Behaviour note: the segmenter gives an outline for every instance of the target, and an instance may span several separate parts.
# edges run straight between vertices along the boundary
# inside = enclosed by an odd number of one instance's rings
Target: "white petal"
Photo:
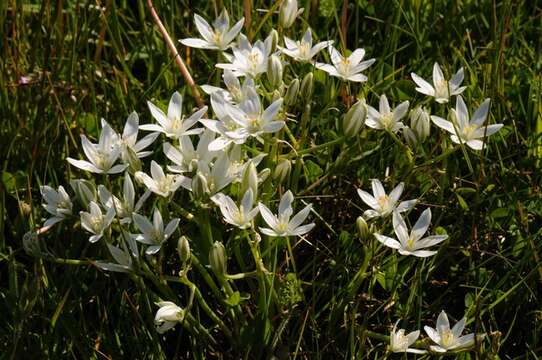
[[[83,170],[88,171],[95,173],[103,173],[104,171],[98,168],[90,162],[82,160],[78,160],[70,158],[67,158],[67,161],[71,164]]]
[[[452,123],[440,117],[432,115],[431,118],[432,122],[439,127],[453,134],[456,134],[456,132]]]
[[[183,101],[182,97],[178,92],[174,92],[174,93],[171,98],[168,107],[168,113],[167,115],[169,120],[180,119],[182,118],[182,105]]]
[[[450,330],[449,321],[446,313],[442,310],[437,319],[436,329],[437,329],[439,333],[443,333],[443,331],[448,330]]]
[[[425,80],[416,74],[415,73],[411,73],[412,80],[419,86],[416,89],[416,91],[429,96],[435,96],[435,90],[431,84],[430,84]]]
[[[272,228],[276,228],[278,224],[278,220],[276,216],[263,204],[259,202],[258,206],[261,215],[265,222]]]
[[[312,208],[312,204],[309,204],[299,212],[290,220],[289,224],[289,228],[294,229],[300,226],[305,220],[308,216]]]
[[[409,238],[408,231],[405,221],[397,211],[394,211],[393,214],[393,219],[392,219],[394,230],[398,238],[398,239],[403,246],[405,245]]]
[[[377,233],[373,234],[378,241],[387,246],[394,249],[398,249],[402,246],[401,245],[397,240],[387,236],[381,235]]]
[[[197,38],[186,38],[179,41],[184,45],[190,47],[202,49],[217,50],[218,46],[211,44],[208,42],[204,40]]]
[[[386,196],[386,194],[382,184],[379,179],[372,179],[371,185],[372,185],[373,194],[375,199]]]
[[[436,83],[441,82],[445,80],[441,69],[438,63],[436,61],[433,68],[433,82]]]
[[[380,207],[378,203],[375,198],[368,193],[360,189],[357,190],[358,194],[362,200],[364,202],[369,206],[374,209],[380,210]]]
[[[424,210],[419,218],[413,227],[411,231],[411,237],[416,241],[420,239],[426,233],[431,221],[431,211],[429,207],[428,209]]]
[[[478,125],[480,127],[485,121],[487,117],[489,109],[490,102],[490,98],[487,98],[474,113],[470,122],[471,125],[474,124]]]
[[[195,24],[199,32],[202,36],[207,42],[212,43],[214,42],[213,36],[214,32],[213,30],[207,22],[200,16],[196,14],[194,16]]]

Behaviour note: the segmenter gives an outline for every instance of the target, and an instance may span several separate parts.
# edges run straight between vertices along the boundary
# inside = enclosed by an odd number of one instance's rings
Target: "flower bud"
[[[405,140],[410,147],[415,147],[418,143],[418,139],[414,131],[411,129],[407,127],[404,127],[403,130],[403,135],[405,139]]]
[[[268,168],[264,168],[263,170],[258,173],[258,177],[260,182],[264,182],[269,176],[271,174],[271,170]]]
[[[172,302],[166,301],[162,301],[155,304],[161,308],[156,312],[154,321],[156,326],[159,333],[163,333],[168,330],[175,326],[176,322],[181,322],[184,318],[184,310]]]
[[[415,134],[417,139],[422,142],[429,136],[430,132],[430,116],[426,109],[422,108],[421,105],[410,111],[410,121],[411,127]]]
[[[269,81],[273,88],[278,88],[282,84],[283,72],[283,66],[281,61],[277,55],[271,55],[268,60],[267,75]]]
[[[255,200],[258,196],[258,173],[256,167],[252,161],[245,167],[243,174],[241,182],[240,193],[243,194],[249,189],[251,189]]]
[[[284,98],[284,101],[287,106],[289,106],[295,103],[299,90],[300,84],[299,79],[295,78],[297,79],[292,80],[288,88]]]
[[[281,159],[276,166],[273,175],[273,179],[278,180],[279,183],[281,183],[286,179],[289,174],[291,170],[291,162],[287,159]]]
[[[268,38],[270,42],[270,53],[274,53],[276,50],[279,39],[279,35],[277,30],[273,29],[269,32]]]
[[[209,193],[208,183],[206,178],[199,172],[193,177],[191,187],[192,185],[192,191],[196,198],[202,198],[205,194]]]
[[[314,86],[313,73],[311,72],[304,77],[301,83],[300,92],[300,94],[302,98],[305,103],[309,103],[312,97],[313,89]]]
[[[70,184],[77,198],[80,202],[83,208],[88,208],[90,202],[96,200],[96,189],[94,185],[90,182],[86,180],[80,179],[70,180]]]
[[[227,262],[226,253],[224,245],[220,242],[215,242],[212,247],[209,253],[209,261],[211,268],[217,276],[223,276],[227,274]]]
[[[343,118],[343,129],[345,136],[349,137],[356,136],[360,131],[365,122],[367,114],[367,106],[364,98],[356,102],[348,111]]]
[[[276,88],[273,92],[273,94],[271,102],[274,102],[282,98],[281,92],[277,89]]]
[[[187,237],[185,236],[181,236],[178,242],[177,247],[177,251],[181,262],[185,263],[189,261],[191,256],[191,252],[189,242]]]
[[[279,24],[284,28],[288,28],[292,25],[296,18],[302,11],[302,8],[298,13],[298,7],[297,0],[284,0],[281,5],[279,11]]]
[[[369,228],[367,223],[362,216],[359,216],[356,221],[356,225],[358,229],[359,236],[361,240],[365,240],[369,237],[370,233]]]

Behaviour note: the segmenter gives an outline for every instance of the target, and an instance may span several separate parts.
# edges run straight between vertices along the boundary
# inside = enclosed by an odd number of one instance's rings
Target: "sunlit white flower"
[[[45,227],[50,226],[58,222],[71,215],[73,206],[70,198],[63,186],[59,186],[58,191],[49,186],[45,185],[40,187],[40,191],[43,198],[45,202],[42,206],[47,212],[53,216],[46,220],[44,224]]]
[[[233,41],[239,33],[244,23],[244,18],[240,19],[230,30],[230,23],[228,14],[225,8],[219,16],[213,23],[213,29],[209,24],[209,23],[200,16],[196,14],[194,17],[196,27],[203,39],[195,38],[190,38],[179,40],[183,45],[196,48],[216,50],[225,50],[231,47]]]
[[[161,212],[156,208],[153,213],[153,222],[151,223],[147,218],[136,213],[133,214],[133,221],[141,232],[142,233],[135,236],[135,240],[143,243],[149,245],[145,253],[148,255],[152,255],[158,252],[165,241],[173,234],[179,223],[180,219],[176,218],[173,219],[166,225],[165,230]]]
[[[285,36],[284,40],[286,48],[278,47],[281,52],[294,59],[301,62],[310,62],[315,55],[323,49],[331,45],[332,45],[333,41],[326,41],[320,42],[313,46],[312,33],[310,28],[307,28],[306,32],[305,32],[301,41],[295,41]]]
[[[169,301],[163,301],[155,303],[161,308],[156,312],[154,322],[157,327],[157,331],[161,334],[169,330],[175,326],[179,322],[183,321],[184,317],[184,310],[178,306],[174,303]]]
[[[115,132],[107,123],[103,128],[101,132],[98,144],[94,144],[89,141],[85,135],[81,135],[81,141],[84,152],[89,161],[82,160],[78,160],[68,157],[67,161],[71,164],[81,169],[95,173],[101,173],[114,174],[122,172],[128,166],[122,164],[114,165],[118,158],[121,152],[118,135]]]
[[[202,90],[209,95],[211,95],[216,92],[217,92],[223,97],[225,101],[232,103],[239,103],[245,100],[247,96],[247,90],[250,88],[255,88],[256,86],[252,78],[245,78],[242,85],[238,77],[230,70],[225,69],[223,73],[223,78],[226,89],[210,85],[202,85]]]
[[[207,110],[206,106],[200,109],[185,120],[182,114],[182,106],[183,100],[181,95],[176,91],[172,96],[169,103],[167,117],[165,113],[150,101],[148,104],[151,114],[158,123],[159,124],[149,124],[141,125],[139,128],[143,130],[159,132],[165,133],[167,137],[177,139],[182,136],[198,134],[204,130],[201,128],[191,129],[201,118]]]
[[[315,67],[326,72],[332,76],[338,77],[346,81],[361,82],[367,81],[367,76],[361,73],[375,62],[375,59],[370,59],[365,61],[361,61],[365,55],[365,50],[361,48],[354,50],[349,57],[343,57],[331,44],[328,48],[333,65],[317,62]]]
[[[106,209],[113,208],[120,219],[120,224],[127,224],[131,222],[132,213],[138,211],[142,206],[144,202],[150,195],[150,191],[146,191],[144,195],[135,204],[135,192],[133,183],[129,174],[125,173],[125,180],[123,186],[123,195],[121,199],[110,193],[105,186],[101,185],[98,186],[98,194],[101,202]]]
[[[188,190],[195,192],[199,192],[212,195],[218,192],[231,183],[235,179],[230,172],[231,162],[227,153],[223,152],[213,163],[207,163],[199,160],[196,174],[192,179],[186,178],[188,180],[182,182],[182,186]]]
[[[425,325],[424,329],[427,334],[437,345],[430,346],[431,351],[442,353],[451,350],[459,350],[471,347],[474,343],[474,338],[475,334],[473,333],[463,336],[461,336],[465,326],[466,319],[465,317],[455,324],[451,330],[448,318],[445,312],[441,311],[437,320],[436,329]]]
[[[137,139],[139,130],[139,118],[136,112],[134,110],[129,116],[126,121],[122,135],[119,136],[119,140],[121,149],[121,157],[124,163],[133,163],[134,158],[140,159],[150,155],[153,151],[144,151],[147,147],[151,145],[158,136],[160,134],[156,132],[147,135],[138,141]],[[102,119],[102,124],[105,125],[105,120]]]
[[[174,146],[169,143],[164,143],[163,148],[165,156],[175,164],[171,166],[168,165],[168,170],[172,172],[179,173],[190,172],[195,170],[199,161],[210,163],[219,154],[215,151],[209,151],[209,144],[215,139],[215,135],[211,130],[207,129],[201,135],[196,149],[195,149],[189,136],[184,136],[179,139],[179,147]]]
[[[219,206],[225,221],[228,223],[238,227],[241,229],[245,229],[251,226],[252,219],[256,216],[259,211],[258,207],[253,207],[253,203],[254,199],[252,190],[248,189],[244,195],[239,206],[228,196],[221,193],[215,195],[210,199]]]
[[[366,125],[372,128],[382,130],[388,130],[395,133],[406,126],[400,120],[408,113],[409,101],[404,101],[391,111],[388,100],[385,94],[382,94],[379,102],[379,110],[377,110],[371,106],[368,106],[368,116],[366,120]]]
[[[400,183],[387,195],[379,179],[374,179],[371,181],[373,194],[372,196],[368,192],[358,189],[358,194],[365,203],[373,209],[365,211],[363,215],[366,218],[372,218],[380,216],[386,216],[390,214],[395,210],[402,212],[409,210],[415,205],[416,200],[403,201],[398,203],[400,197],[403,191],[404,183]]]
[[[272,43],[272,39],[270,35],[263,43],[260,39],[252,45],[242,33],[239,37],[239,46],[233,48],[233,56],[225,53],[224,55],[231,63],[222,63],[216,64],[216,67],[230,70],[237,76],[245,76],[255,78],[262,73],[266,72],[267,70],[268,59],[271,52]]]
[[[435,235],[422,238],[427,231],[431,221],[431,212],[429,208],[423,212],[418,220],[415,224],[410,233],[404,220],[397,211],[393,211],[393,227],[398,240],[375,233],[374,235],[378,241],[391,248],[398,250],[401,255],[413,255],[419,257],[426,257],[431,256],[437,253],[438,251],[422,250],[440,243],[449,237],[446,235]]]
[[[415,73],[411,73],[411,77],[418,87],[415,89],[419,92],[426,95],[434,97],[438,103],[447,103],[452,96],[461,94],[466,88],[466,86],[460,86],[464,78],[464,72],[462,67],[458,71],[449,81],[445,79],[439,64],[436,61],[433,68],[433,86]]]
[[[451,116],[455,123],[453,123],[437,116],[431,116],[432,121],[441,128],[451,133],[451,140],[457,144],[464,143],[474,150],[482,150],[484,142],[480,140],[497,132],[504,126],[501,124],[483,125],[486,120],[489,111],[490,99],[486,99],[475,112],[469,122],[469,115],[467,107],[461,96],[457,96],[456,104],[456,108],[452,110]]]
[[[389,350],[392,352],[403,352],[423,354],[427,352],[424,350],[409,348],[419,337],[420,331],[418,330],[408,333],[410,334],[405,335],[405,330],[401,329],[397,330],[397,325],[400,321],[397,321],[390,335],[390,343]]]
[[[262,217],[270,228],[260,228],[261,232],[269,236],[277,237],[294,236],[300,236],[309,232],[315,225],[314,223],[304,225],[300,225],[304,222],[312,208],[312,204],[308,205],[291,218],[293,213],[292,204],[294,197],[291,191],[287,191],[281,198],[279,205],[277,217],[264,204],[260,203],[258,205]]]
[[[163,197],[167,197],[176,191],[185,179],[182,175],[165,174],[162,168],[152,159],[150,169],[152,177],[143,172],[139,171],[135,173],[136,179],[140,179],[147,187],[151,191]]]
[[[80,213],[81,221],[81,225],[84,229],[93,234],[88,240],[92,243],[96,242],[103,236],[103,232],[109,227],[113,220],[115,215],[115,212],[113,208],[109,208],[105,215],[103,214],[99,206],[93,200],[89,204],[90,212],[86,212],[82,211]]]

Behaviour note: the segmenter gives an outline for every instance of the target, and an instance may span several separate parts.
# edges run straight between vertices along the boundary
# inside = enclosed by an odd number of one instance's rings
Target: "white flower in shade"
[[[271,52],[272,44],[272,38],[270,35],[263,43],[260,39],[252,45],[242,33],[239,37],[239,46],[233,48],[233,56],[225,53],[223,54],[231,63],[222,63],[216,64],[216,67],[230,70],[237,76],[245,76],[255,78],[262,73],[267,72],[268,59]]]
[[[310,62],[315,55],[323,49],[331,45],[332,45],[333,41],[326,41],[320,42],[313,46],[312,33],[310,28],[308,28],[300,41],[295,41],[287,37],[284,37],[285,48],[281,47],[278,47],[282,53],[300,62]]]
[[[81,135],[81,139],[83,150],[89,161],[72,159],[68,157],[67,161],[71,164],[81,169],[95,173],[115,174],[124,171],[127,166],[122,164],[114,165],[118,158],[121,152],[118,135],[115,132],[109,125],[105,124],[101,132],[98,144],[94,144],[89,141],[85,135]]]
[[[277,237],[296,236],[300,236],[309,232],[315,225],[314,223],[304,225],[300,225],[304,222],[312,208],[312,204],[308,205],[291,218],[293,214],[292,204],[294,197],[291,191],[287,191],[281,198],[278,210],[278,215],[276,216],[262,203],[258,204],[262,217],[270,228],[260,228],[261,232],[269,236]]]
[[[188,180],[182,182],[182,186],[188,190],[195,192],[203,191],[201,192],[212,195],[216,193],[231,183],[234,179],[230,170],[231,165],[232,165],[227,152],[223,152],[213,163],[207,163],[199,160],[196,174],[192,179],[186,178]]]
[[[379,110],[377,110],[371,106],[368,106],[368,116],[365,123],[369,127],[380,130],[388,130],[395,133],[406,126],[400,120],[408,113],[409,101],[404,101],[391,111],[388,100],[385,94],[382,94],[379,102]]]
[[[169,301],[163,301],[155,303],[161,308],[156,312],[154,322],[157,327],[157,331],[161,334],[169,330],[175,326],[179,322],[183,321],[184,317],[184,310],[178,306],[174,303]]]
[[[457,96],[456,104],[456,108],[452,110],[451,116],[455,123],[446,120],[437,116],[431,116],[432,121],[439,127],[451,133],[451,140],[457,144],[464,143],[471,148],[475,150],[482,150],[484,142],[480,140],[497,132],[504,126],[501,124],[483,125],[486,120],[489,111],[490,99],[486,99],[475,112],[469,122],[469,115],[467,107],[461,96]]]
[[[214,195],[211,199],[214,203],[218,205],[226,222],[242,229],[245,229],[251,226],[251,222],[259,211],[258,207],[253,207],[253,203],[254,199],[252,190],[248,189],[244,195],[239,206],[228,196],[221,193]]]
[[[142,197],[135,204],[135,192],[133,183],[129,174],[125,173],[125,180],[123,186],[123,193],[122,200],[110,193],[105,186],[101,185],[98,186],[98,194],[101,202],[106,209],[113,208],[120,219],[120,224],[127,224],[131,222],[132,214],[133,212],[137,212],[142,206],[144,202],[150,195],[150,191],[146,191]]]
[[[159,132],[152,133],[147,135],[138,141],[137,139],[139,130],[139,118],[136,112],[134,111],[128,117],[124,127],[122,136],[119,136],[121,149],[121,157],[124,163],[132,163],[134,158],[140,159],[150,155],[153,151],[144,151],[147,147],[151,145],[158,136]]]
[[[216,20],[213,23],[212,29],[208,22],[198,15],[194,15],[195,24],[200,34],[203,39],[195,38],[189,38],[180,40],[181,43],[186,46],[203,49],[218,50],[225,50],[231,47],[233,41],[239,33],[244,23],[244,17],[240,20],[230,29],[230,19],[225,8]]]
[[[363,213],[365,218],[372,218],[382,216],[386,216],[390,214],[395,210],[399,212],[409,211],[415,204],[417,200],[409,200],[398,203],[400,197],[404,188],[404,183],[400,183],[387,195],[379,179],[374,179],[371,181],[373,194],[372,196],[368,192],[358,189],[358,194],[365,203],[372,208],[372,210],[368,210]]]
[[[207,110],[206,106],[200,109],[185,120],[182,114],[182,106],[183,100],[181,95],[176,91],[172,96],[169,103],[167,117],[165,113],[150,101],[148,104],[151,114],[158,123],[159,124],[146,124],[139,127],[140,129],[148,131],[161,132],[170,138],[177,139],[183,136],[198,134],[204,130],[201,128],[191,129],[201,118]]]
[[[349,57],[343,57],[331,44],[328,48],[333,65],[317,62],[315,67],[326,72],[332,76],[338,77],[346,81],[361,82],[367,81],[367,76],[361,73],[375,62],[375,59],[370,59],[365,61],[361,61],[365,55],[365,50],[361,48],[354,50]]]
[[[149,245],[145,253],[148,255],[152,255],[158,252],[163,244],[173,233],[176,229],[180,221],[180,218],[174,218],[166,225],[165,230],[161,212],[156,208],[153,213],[153,222],[151,223],[147,218],[136,213],[133,214],[133,221],[141,232],[142,233],[135,236],[135,240],[143,243]]]
[[[229,174],[233,177],[235,182],[239,182],[241,181],[246,168],[252,164],[254,164],[254,166],[258,166],[263,159],[267,154],[263,153],[259,154],[252,158],[246,158],[242,153],[242,147],[239,145],[234,145],[230,148],[229,155],[230,163],[229,170]]]
[[[99,260],[94,263],[103,270],[108,271],[128,273],[133,270],[133,262],[132,258],[138,258],[139,254],[136,243],[134,240],[132,235],[125,232],[123,232],[123,237],[129,245],[129,249],[123,241],[121,247],[117,247],[110,244],[106,244],[112,256],[115,261],[115,263],[108,262]]]
[[[426,209],[415,224],[410,233],[404,220],[397,211],[393,211],[393,227],[398,240],[375,233],[374,235],[378,241],[391,248],[398,250],[401,255],[413,255],[419,257],[426,257],[431,256],[437,253],[438,251],[422,250],[440,243],[449,237],[446,235],[435,235],[422,238],[427,231],[431,221],[431,213],[430,209]]]
[[[165,174],[162,168],[152,159],[150,169],[152,177],[143,172],[139,171],[135,173],[136,179],[140,179],[147,187],[151,191],[163,197],[167,197],[178,189],[186,179],[186,178],[181,175]]]
[[[430,349],[435,352],[443,353],[450,350],[459,350],[471,347],[474,343],[474,333],[463,336],[461,336],[465,326],[466,319],[465,317],[455,324],[451,330],[448,318],[445,312],[441,311],[437,320],[436,329],[425,325],[424,329],[427,334],[437,345],[430,346]]]
[[[449,81],[445,79],[439,64],[436,61],[433,68],[433,86],[415,73],[411,73],[411,77],[417,86],[416,90],[421,93],[435,98],[438,103],[447,103],[452,96],[461,94],[466,88],[466,86],[461,87],[464,77],[464,72],[462,67],[458,71]]]
[[[103,214],[99,206],[93,200],[89,204],[90,212],[86,212],[82,211],[80,213],[81,221],[81,225],[84,229],[93,234],[88,240],[92,243],[96,242],[103,236],[103,232],[109,227],[113,220],[115,215],[115,212],[113,208],[109,208],[105,215]]]
[[[58,191],[49,186],[45,185],[40,187],[40,191],[42,196],[46,203],[42,205],[47,212],[53,216],[45,221],[44,226],[50,226],[64,219],[72,214],[72,210],[73,206],[70,197],[62,186],[59,186]]]
[[[409,348],[418,338],[421,332],[418,330],[411,332],[405,336],[405,330],[401,329],[397,330],[397,324],[399,323],[399,319],[395,324],[390,336],[390,343],[389,350],[396,353],[399,352],[403,352],[423,354],[427,352],[424,350]]]
[[[168,166],[168,170],[172,172],[179,173],[190,172],[196,169],[199,161],[209,163],[218,155],[216,151],[209,151],[209,144],[215,139],[215,135],[211,130],[207,129],[201,135],[196,149],[195,149],[189,136],[184,136],[179,139],[179,147],[174,146],[169,143],[164,143],[163,148],[164,153],[168,159],[172,161],[175,165]]]

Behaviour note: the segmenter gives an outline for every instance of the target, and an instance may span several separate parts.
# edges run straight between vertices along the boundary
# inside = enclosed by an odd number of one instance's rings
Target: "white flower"
[[[81,135],[81,141],[84,152],[89,161],[72,159],[74,158],[67,158],[69,163],[81,169],[95,173],[99,173],[114,174],[122,172],[128,166],[120,164],[113,166],[117,160],[121,152],[118,135],[115,132],[108,124],[105,124],[100,135],[98,144],[93,144],[87,139],[85,135]]]
[[[180,175],[165,174],[162,168],[153,159],[151,162],[151,169],[150,169],[152,177],[143,172],[139,171],[135,173],[136,179],[140,179],[147,187],[151,191],[163,197],[167,197],[171,194],[175,192],[186,178]]]
[[[409,101],[404,101],[391,111],[388,100],[385,94],[382,94],[380,98],[378,111],[371,106],[368,106],[368,116],[366,120],[366,125],[372,128],[388,130],[395,133],[406,126],[400,120],[408,113]]]
[[[466,319],[465,317],[455,324],[451,330],[448,318],[445,312],[441,311],[437,320],[436,329],[425,325],[424,329],[427,334],[437,345],[430,346],[430,349],[435,352],[443,353],[449,350],[458,350],[470,347],[474,344],[474,335],[473,333],[463,336],[461,336],[465,326]]]
[[[202,191],[207,194],[215,194],[228,185],[234,180],[230,170],[231,165],[232,165],[227,152],[223,152],[213,163],[207,163],[203,161],[198,162],[196,175],[191,179],[185,177],[186,181],[182,181],[182,186],[188,190],[193,191]]]
[[[219,206],[225,221],[228,223],[238,227],[241,229],[245,229],[251,226],[252,219],[256,216],[259,211],[258,207],[252,208],[254,198],[252,190],[248,189],[245,193],[242,199],[239,208],[230,197],[221,193],[216,194],[210,199]]]
[[[132,180],[127,172],[125,175],[125,180],[123,186],[123,195],[122,200],[110,193],[105,186],[99,184],[98,190],[98,194],[101,202],[106,209],[113,208],[120,219],[120,224],[127,224],[131,222],[132,213],[138,211],[142,206],[144,202],[150,195],[150,191],[146,191],[144,195],[135,204],[135,192]]]
[[[42,196],[46,203],[42,205],[47,212],[53,216],[45,221],[44,225],[45,227],[50,226],[62,220],[68,216],[72,215],[72,210],[73,206],[70,198],[63,186],[59,186],[58,191],[49,186],[45,185],[40,187],[40,191]]]
[[[392,352],[404,352],[422,354],[427,352],[424,350],[409,348],[419,337],[420,331],[418,330],[408,333],[410,334],[405,335],[405,330],[403,329],[396,330],[399,319],[395,324],[390,336],[390,343],[389,350]]]
[[[190,38],[179,40],[183,45],[196,48],[215,50],[226,50],[232,46],[232,42],[238,35],[244,23],[244,18],[240,19],[230,30],[229,23],[229,17],[225,8],[217,19],[213,23],[213,28],[199,15],[194,15],[195,24],[199,32],[203,39],[195,38]]]
[[[317,62],[315,67],[326,72],[332,76],[338,77],[346,81],[363,82],[367,81],[367,77],[361,73],[375,62],[375,59],[371,59],[361,62],[365,54],[365,50],[361,48],[354,50],[349,57],[343,57],[331,44],[328,49],[330,54],[333,65]]]
[[[275,216],[264,204],[260,203],[258,205],[262,217],[270,228],[260,228],[261,232],[269,236],[277,237],[294,236],[300,236],[309,232],[315,225],[314,223],[307,224],[301,226],[309,214],[312,207],[311,203],[304,208],[291,219],[290,219],[293,213],[292,204],[294,197],[291,191],[287,191],[281,198],[278,210],[278,216]]]
[[[486,99],[475,112],[470,121],[467,107],[461,96],[457,96],[456,104],[456,108],[452,110],[452,117],[455,123],[448,121],[437,116],[431,116],[432,121],[441,128],[451,133],[451,140],[457,144],[464,143],[474,150],[482,150],[484,142],[480,140],[495,133],[501,129],[504,124],[483,125],[486,120],[488,114],[490,99]]]
[[[239,46],[233,48],[233,56],[227,54],[223,54],[231,63],[222,63],[216,64],[216,67],[230,70],[237,76],[245,76],[255,78],[260,74],[267,71],[268,58],[271,52],[272,38],[270,35],[263,43],[260,39],[252,45],[242,33],[239,37]]]
[[[81,223],[82,227],[89,232],[93,234],[88,240],[92,243],[96,242],[103,236],[103,232],[109,227],[113,220],[115,215],[115,212],[113,208],[109,208],[105,215],[103,214],[99,206],[93,200],[89,204],[90,212],[80,211]]]
[[[310,28],[308,28],[300,41],[295,41],[285,36],[284,41],[287,48],[278,47],[281,52],[294,59],[301,62],[310,62],[315,55],[323,49],[331,45],[332,45],[333,41],[324,41],[312,46],[313,41],[312,38],[312,33]]]
[[[435,100],[439,103],[447,103],[452,96],[461,94],[466,88],[466,86],[460,86],[464,78],[464,73],[463,68],[460,68],[456,74],[448,82],[445,78],[439,65],[436,61],[433,68],[433,85],[432,85],[419,76],[414,73],[410,73],[413,80],[418,86],[416,90],[421,93],[430,96],[435,97]]]
[[[137,139],[139,128],[139,119],[137,114],[134,110],[129,116],[125,124],[122,136],[119,136],[121,149],[121,156],[124,163],[132,163],[134,158],[140,159],[150,155],[153,151],[145,151],[143,150],[152,144],[159,134],[156,132],[147,135],[138,141]]]
[[[378,241],[391,248],[397,249],[401,255],[413,255],[419,257],[426,257],[431,256],[437,253],[438,251],[422,250],[440,243],[449,237],[446,235],[435,235],[422,238],[422,237],[427,231],[431,221],[431,213],[430,209],[425,209],[409,234],[407,226],[401,215],[396,211],[393,212],[393,225],[395,233],[399,241],[395,239],[375,233],[374,235]]]
[[[124,232],[123,235],[124,239],[128,242],[130,250],[126,247],[125,243],[122,243],[122,248],[117,247],[110,244],[106,244],[112,256],[116,263],[112,263],[104,261],[96,261],[96,265],[100,268],[106,271],[110,271],[128,273],[133,270],[133,262],[132,257],[137,258],[139,255],[137,247],[132,235]]]
[[[184,313],[183,309],[178,306],[174,303],[169,301],[163,301],[156,303],[160,308],[156,313],[154,321],[157,327],[157,331],[161,334],[167,331],[175,326],[179,322],[183,321],[184,317]]]
[[[135,236],[135,240],[143,243],[149,245],[145,253],[148,255],[152,255],[159,251],[163,243],[173,234],[179,223],[180,219],[176,218],[173,219],[164,227],[163,219],[159,210],[155,209],[153,213],[153,222],[151,223],[147,218],[135,213],[133,215],[134,222],[142,233]]]
[[[167,166],[169,171],[177,173],[190,172],[196,169],[199,161],[210,163],[219,154],[215,151],[209,151],[209,144],[215,139],[215,135],[211,130],[207,129],[201,135],[196,149],[195,149],[189,136],[184,136],[179,139],[179,147],[174,146],[169,143],[164,143],[163,146],[164,155],[175,164],[172,166]]]
[[[368,210],[363,213],[365,218],[372,218],[380,216],[386,216],[390,214],[395,210],[402,212],[409,210],[415,205],[416,200],[410,200],[401,202],[398,204],[399,199],[403,191],[404,183],[400,183],[387,195],[379,179],[373,179],[371,184],[372,184],[373,197],[365,191],[358,189],[358,194],[365,203],[372,208],[372,210]]]
[[[196,124],[207,110],[207,107],[205,106],[197,111],[188,118],[184,120],[182,113],[182,106],[183,100],[181,95],[176,91],[172,96],[169,103],[167,116],[157,106],[150,102],[148,104],[151,114],[158,123],[159,124],[146,124],[139,127],[140,129],[150,131],[161,132],[170,138],[177,139],[182,136],[198,134],[204,130],[202,128],[190,129],[194,124]]]

